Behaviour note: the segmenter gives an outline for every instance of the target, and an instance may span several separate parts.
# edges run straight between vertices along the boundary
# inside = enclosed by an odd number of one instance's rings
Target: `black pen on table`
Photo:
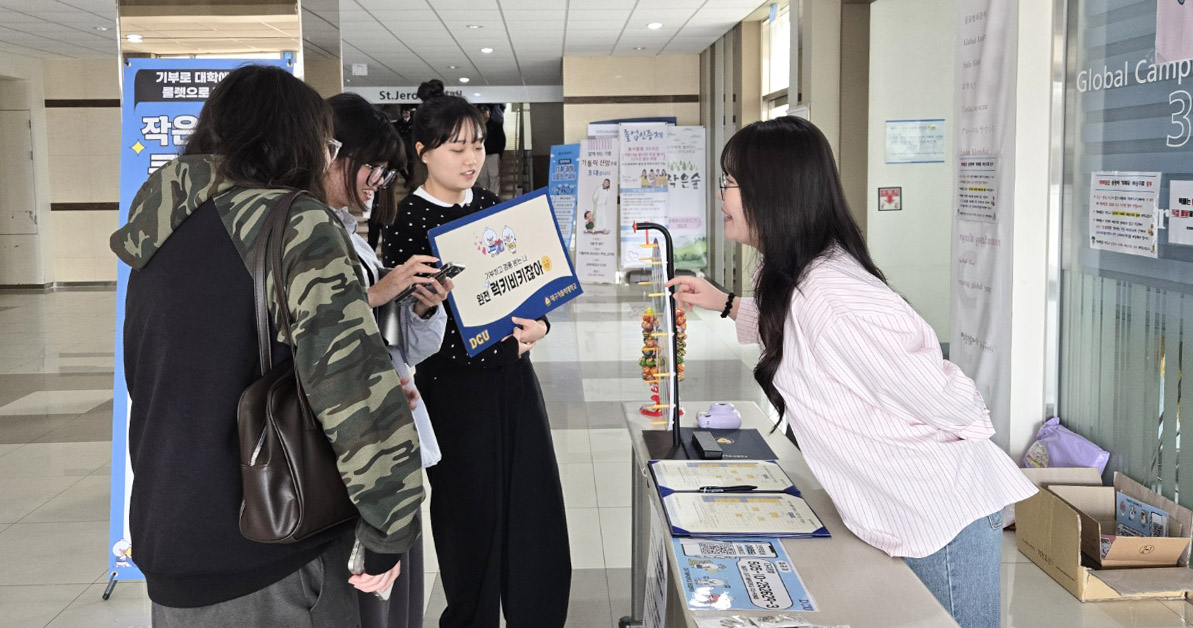
[[[757,489],[757,486],[751,485],[736,485],[732,486],[705,486],[698,489],[699,493],[724,493],[747,492],[753,491]]]

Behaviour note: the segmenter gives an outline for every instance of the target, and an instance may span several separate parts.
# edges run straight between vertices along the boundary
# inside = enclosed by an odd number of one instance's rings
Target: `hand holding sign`
[[[547,325],[542,321],[515,317],[510,318],[515,325],[512,336],[518,340],[519,344],[519,356],[531,350],[536,343],[545,336],[547,332]]]
[[[473,214],[431,230],[429,234],[433,250],[438,257],[462,264],[470,270],[456,279],[456,288],[449,297],[453,315],[469,355],[474,356],[500,340],[513,335],[519,342],[519,354],[525,354],[546,332],[546,325],[534,320],[582,293],[558,229],[545,189]]]

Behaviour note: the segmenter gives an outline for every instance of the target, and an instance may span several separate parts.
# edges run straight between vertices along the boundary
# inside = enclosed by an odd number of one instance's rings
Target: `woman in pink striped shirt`
[[[890,287],[872,259],[846,203],[830,147],[818,128],[799,118],[785,117],[749,125],[731,138],[721,155],[721,188],[726,238],[759,249],[762,261],[754,279],[755,298],[735,299],[700,278],[680,277],[672,281],[679,304],[719,311],[735,320],[740,342],[761,344],[763,352],[753,374],[772,404],[788,421],[809,466],[834,501],[847,527],[861,539],[894,557],[902,557],[963,628],[999,626],[1002,508],[1032,495],[1036,489],[990,438],[994,433],[987,409],[973,382],[943,357],[933,329]]]

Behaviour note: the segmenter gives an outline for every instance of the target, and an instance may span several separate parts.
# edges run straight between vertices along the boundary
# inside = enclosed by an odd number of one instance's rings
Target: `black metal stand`
[[[676,312],[674,295],[675,287],[667,289],[668,295],[667,302],[672,329],[671,341],[672,353],[670,357],[672,364],[670,407],[671,436],[670,455],[656,455],[665,453],[652,442],[655,438],[646,438],[653,459],[685,459],[679,430],[681,413],[678,386],[678,364],[674,354]],[[664,276],[668,281],[675,276],[675,269],[672,238],[665,226],[651,222],[635,222],[633,230],[655,230],[662,234],[666,247],[665,270]]]
[[[116,571],[112,571],[107,585],[102,595],[102,599],[106,601],[109,599],[117,583],[117,575],[118,575]]]

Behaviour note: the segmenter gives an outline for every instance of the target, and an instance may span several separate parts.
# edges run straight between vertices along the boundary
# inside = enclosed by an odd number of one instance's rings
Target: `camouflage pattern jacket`
[[[361,515],[356,536],[367,549],[384,554],[404,554],[420,533],[418,512],[424,496],[418,439],[408,402],[371,312],[351,242],[333,211],[314,198],[303,195],[294,203],[285,233],[283,255],[288,306],[293,322],[293,359],[313,409],[337,455],[338,468]],[[288,191],[277,189],[252,189],[236,185],[218,174],[217,158],[198,154],[174,160],[153,174],[132,201],[128,223],[111,236],[111,249],[136,272],[145,268],[177,229],[204,203],[211,200],[248,273],[248,253],[273,202]],[[275,330],[279,327],[273,285],[278,269],[268,268],[270,308]]]

